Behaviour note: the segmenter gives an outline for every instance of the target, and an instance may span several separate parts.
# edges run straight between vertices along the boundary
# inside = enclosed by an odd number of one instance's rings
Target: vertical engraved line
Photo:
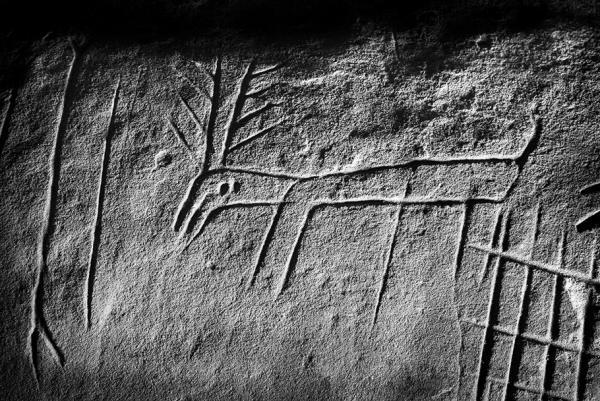
[[[211,75],[213,83],[212,90],[210,97],[210,108],[204,131],[206,135],[205,140],[204,153],[202,165],[202,172],[208,171],[213,153],[214,153],[214,134],[218,115],[220,98],[222,73],[222,60],[220,54],[216,59],[212,74]]]
[[[400,203],[396,208],[394,215],[394,225],[391,238],[389,244],[385,257],[385,266],[381,276],[377,297],[372,319],[371,331],[376,324],[382,300],[386,287],[389,275],[390,268],[394,250],[396,246],[398,230],[403,209],[403,203]],[[408,192],[408,182],[404,189],[404,192],[402,196],[402,200],[405,200]]]
[[[583,309],[583,318],[581,324],[579,335],[579,351],[577,360],[576,375],[576,380],[574,392],[574,399],[577,401],[583,400],[585,387],[585,370],[584,361],[587,345],[587,337],[589,318],[591,311],[593,292],[592,288],[588,287],[587,292],[587,297]],[[596,236],[593,243],[592,252],[590,259],[589,274],[590,279],[594,279],[596,261],[597,243],[597,236]]]
[[[484,325],[484,334],[480,350],[480,354],[476,377],[476,381],[474,389],[473,398],[476,401],[481,399],[485,389],[488,361],[492,346],[493,327],[492,320],[493,315],[497,306],[497,299],[499,295],[499,286],[500,282],[499,278],[501,266],[503,261],[501,257],[496,257],[492,275],[486,318]],[[499,246],[502,252],[506,249],[507,241],[508,222],[510,218],[510,212],[507,212],[503,219],[501,230],[499,237]]]
[[[92,243],[89,256],[86,276],[84,298],[84,315],[85,325],[88,330],[91,326],[91,308],[93,296],[93,289],[97,263],[102,226],[102,218],[106,185],[107,175],[110,158],[111,143],[113,131],[113,126],[117,105],[121,82],[120,77],[114,91],[110,108],[110,115],[108,124],[104,138],[104,145],[102,161],[98,185],[96,203],[95,220],[91,235],[92,235]]]
[[[527,265],[523,265],[525,273],[521,290],[520,304],[515,329],[515,334],[512,338],[511,345],[511,351],[507,373],[506,380],[503,391],[503,400],[508,401],[510,394],[510,386],[515,382],[518,371],[518,366],[515,360],[517,356],[517,342],[522,332],[525,321],[525,316],[524,312],[526,303],[528,299],[528,294],[531,284],[531,268]],[[531,234],[531,247],[529,253],[529,258],[533,259],[536,244],[539,231],[540,211],[540,206],[538,202],[535,212],[533,228]]]
[[[10,89],[8,97],[8,104],[4,113],[3,112],[2,120],[0,124],[0,158],[2,153],[4,146],[8,137],[8,122],[9,118],[12,113],[14,105],[15,89]]]
[[[379,286],[371,324],[371,331],[376,324],[382,300],[386,287],[391,263],[393,256],[393,252],[396,246],[397,240],[397,232],[399,227],[402,211],[402,204],[396,208],[394,215],[394,224],[390,241],[385,257],[385,265],[380,280],[380,284]]]
[[[549,342],[545,347],[544,356],[541,367],[542,373],[542,386],[539,397],[540,401],[543,401],[546,392],[549,388],[551,379],[549,357],[550,359],[551,344],[554,339],[556,328],[558,314],[560,306],[560,302],[562,279],[560,275],[554,273],[551,307],[547,330],[547,338]],[[561,269],[564,265],[564,257],[566,242],[566,231],[563,229],[559,244],[559,249],[558,262]]]
[[[62,367],[64,363],[63,356],[52,337],[43,315],[43,303],[42,298],[44,273],[47,269],[47,259],[51,236],[53,231],[52,222],[54,216],[61,162],[60,157],[62,146],[62,138],[66,129],[68,117],[68,109],[72,101],[71,96],[74,72],[79,62],[79,54],[72,42],[71,47],[73,54],[67,73],[65,85],[58,113],[59,118],[55,129],[53,145],[49,161],[49,177],[47,187],[42,226],[39,234],[37,248],[37,265],[35,281],[31,293],[31,305],[30,326],[28,342],[29,353],[35,381],[39,389],[39,374],[37,341],[41,336],[49,349],[54,359]]]

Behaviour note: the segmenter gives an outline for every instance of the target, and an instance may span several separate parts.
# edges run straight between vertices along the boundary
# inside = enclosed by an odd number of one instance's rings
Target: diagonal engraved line
[[[455,252],[454,265],[454,278],[456,281],[458,274],[462,262],[464,250],[464,245],[466,240],[468,225],[468,220],[470,216],[472,205],[472,200],[468,199],[463,203],[463,209],[460,223],[459,232],[459,238],[457,247]]]
[[[561,276],[565,278],[571,278],[585,283],[589,285],[600,286],[600,280],[591,278],[585,274],[578,272],[579,271],[565,269],[561,267],[528,259],[520,255],[514,253],[496,250],[483,245],[473,244],[469,244],[468,246],[479,251],[489,253],[520,265],[526,265],[532,268]]]
[[[388,249],[385,258],[385,266],[380,281],[380,285],[378,290],[376,303],[373,314],[371,329],[372,330],[376,323],[383,296],[385,291],[389,275],[389,270],[390,268],[394,250],[396,246],[397,240],[398,230],[403,209],[403,205],[401,203],[396,209],[394,216],[394,227],[392,231],[392,234]],[[405,186],[402,198],[406,198],[408,190],[408,181]]]
[[[86,280],[84,298],[84,317],[86,328],[89,329],[91,325],[91,307],[92,303],[94,282],[102,227],[102,218],[107,177],[110,158],[111,144],[113,133],[113,128],[121,83],[121,79],[119,78],[111,101],[109,121],[105,133],[103,154],[97,192],[95,217],[94,226],[92,232],[92,243],[90,251],[86,276]]]

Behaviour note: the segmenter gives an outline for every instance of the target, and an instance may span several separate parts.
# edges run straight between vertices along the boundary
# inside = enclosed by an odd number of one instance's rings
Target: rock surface
[[[550,17],[521,30],[497,26],[445,37],[440,14],[429,8],[416,25],[398,27],[361,21],[338,30],[251,35],[229,30],[141,40],[106,35],[51,33],[31,39],[5,36],[0,124],[0,393],[4,399],[210,400],[217,399],[403,400],[532,399],[593,400],[600,398],[600,328],[597,226],[600,132],[600,30],[592,24]]]

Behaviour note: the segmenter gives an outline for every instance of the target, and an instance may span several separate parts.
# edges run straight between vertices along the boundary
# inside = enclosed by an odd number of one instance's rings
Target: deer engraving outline
[[[471,207],[477,204],[500,204],[511,194],[519,181],[521,173],[529,157],[538,145],[541,134],[541,121],[535,103],[529,111],[531,131],[526,138],[525,144],[512,154],[496,154],[434,157],[419,157],[398,162],[367,167],[328,171],[312,174],[297,174],[266,170],[249,166],[234,166],[227,163],[229,153],[275,128],[281,121],[262,129],[231,146],[231,142],[239,121],[245,124],[252,118],[277,105],[269,103],[243,114],[244,99],[264,94],[270,87],[255,90],[251,88],[251,79],[278,69],[280,65],[271,66],[255,72],[256,62],[252,60],[240,80],[216,165],[210,162],[214,153],[214,122],[218,111],[213,107],[219,100],[219,82],[222,73],[221,57],[217,57],[212,72],[204,71],[213,81],[212,94],[203,89],[197,91],[210,99],[211,107],[204,125],[195,119],[205,136],[202,164],[198,173],[192,178],[175,214],[173,230],[189,237],[182,249],[182,253],[201,235],[210,221],[223,210],[235,208],[270,207],[274,209],[256,256],[246,288],[252,287],[268,255],[274,249],[280,248],[276,242],[287,241],[283,246],[286,251],[275,256],[287,255],[287,261],[276,292],[276,299],[287,286],[298,256],[299,246],[310,219],[318,209],[327,206],[380,205],[384,206],[425,205],[460,206],[464,208],[459,245],[456,256],[458,265],[464,243],[464,234],[467,216]],[[502,165],[510,167],[514,171],[504,192],[497,196],[473,195],[470,187],[463,196],[436,197],[408,195],[409,179],[420,166],[450,167],[459,165]],[[307,195],[311,192],[324,193],[336,193],[340,188],[349,187],[349,181],[368,181],[368,175],[397,174],[408,171],[409,176],[400,188],[389,189],[370,184],[359,188],[363,191],[361,196],[339,197],[330,196],[311,198]],[[378,297],[378,303],[374,316],[375,321],[387,273],[386,269]],[[171,126],[184,145],[183,135],[171,121]],[[181,98],[189,114],[195,116],[188,102]],[[293,238],[281,239],[291,232]],[[257,189],[262,190],[262,195],[256,196]]]

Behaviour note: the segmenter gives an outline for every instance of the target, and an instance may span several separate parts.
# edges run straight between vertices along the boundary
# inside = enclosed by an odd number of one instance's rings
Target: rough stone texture
[[[585,21],[551,17],[519,29],[502,24],[447,34],[455,16],[425,9],[417,23],[400,27],[362,21],[336,30],[253,35],[227,30],[142,40],[104,35],[53,33],[25,39],[19,35],[3,37],[0,149],[0,398],[8,400],[60,399],[156,400],[270,399],[359,400],[600,399],[600,278],[596,270],[598,187],[599,168],[600,30]]]

